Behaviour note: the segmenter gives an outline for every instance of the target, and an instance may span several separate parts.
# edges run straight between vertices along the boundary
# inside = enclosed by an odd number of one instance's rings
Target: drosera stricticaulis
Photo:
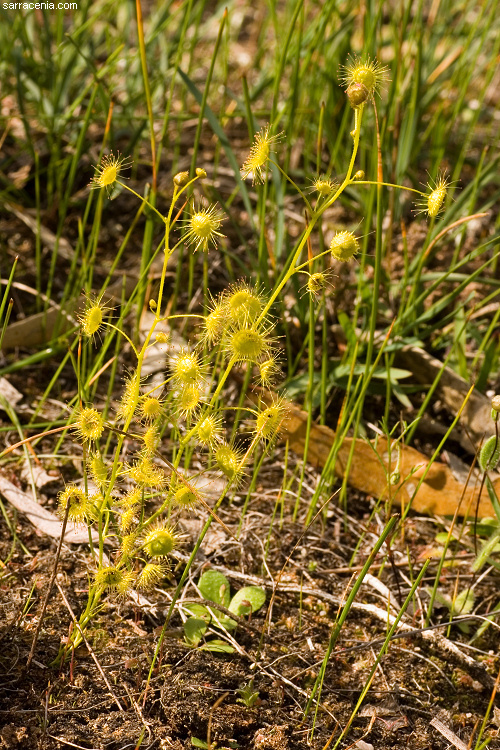
[[[244,481],[255,449],[268,450],[278,436],[286,415],[286,402],[280,398],[249,410],[251,445],[245,452],[232,435],[224,406],[224,387],[234,367],[248,372],[250,385],[273,386],[280,374],[277,353],[276,321],[270,316],[273,307],[294,273],[307,274],[307,293],[324,299],[330,274],[324,263],[330,258],[347,263],[362,251],[360,241],[350,230],[338,230],[323,253],[305,258],[310,236],[326,210],[330,208],[348,186],[373,184],[356,165],[365,107],[370,105],[388,79],[387,68],[368,58],[355,58],[346,65],[341,77],[354,118],[351,153],[344,179],[320,175],[302,190],[297,188],[309,213],[307,224],[295,245],[290,262],[271,291],[266,293],[245,279],[235,283],[209,302],[205,314],[192,317],[200,323],[190,342],[173,357],[163,385],[152,390],[142,372],[147,349],[155,341],[171,346],[165,327],[176,322],[169,319],[164,297],[168,264],[181,242],[192,251],[213,252],[222,238],[223,214],[220,208],[191,196],[197,181],[207,178],[207,171],[198,167],[192,177],[186,170],[172,176],[170,203],[164,213],[120,178],[130,162],[119,155],[103,156],[89,187],[111,193],[116,185],[133,194],[161,219],[164,229],[163,263],[156,297],[148,303],[154,319],[141,344],[136,345],[122,328],[111,323],[111,313],[99,298],[89,298],[80,320],[82,336],[92,345],[97,334],[104,338],[110,330],[123,336],[135,361],[131,364],[115,408],[104,417],[96,406],[89,403],[76,410],[72,423],[74,438],[83,444],[85,471],[93,490],[68,486],[60,496],[61,513],[69,506],[69,516],[98,530],[99,542],[87,605],[78,622],[83,631],[101,607],[103,594],[125,595],[130,591],[159,585],[167,573],[169,556],[185,541],[177,529],[177,520],[184,512],[209,513],[179,581],[165,623],[166,628],[197,551],[226,494]],[[254,183],[264,183],[282,135],[272,133],[269,124],[257,133],[241,169],[242,178],[251,177]],[[181,471],[188,450],[197,449],[203,472],[217,468],[227,484],[210,510],[202,494]],[[426,213],[434,219],[443,206],[450,183],[442,174],[426,193],[413,189],[426,203]],[[178,442],[172,462],[163,456],[162,437],[167,425],[174,425]],[[173,244],[170,239],[179,209],[189,201],[190,209],[179,240]],[[80,629],[74,628],[69,645],[75,647],[81,640]],[[112,435],[111,452],[104,454],[105,438]],[[317,195],[313,208],[307,199],[305,191]],[[68,649],[68,643],[60,648],[59,662]],[[128,443],[126,461],[123,455],[125,439]],[[295,184],[274,161],[291,184]],[[314,266],[321,257],[321,267]]]

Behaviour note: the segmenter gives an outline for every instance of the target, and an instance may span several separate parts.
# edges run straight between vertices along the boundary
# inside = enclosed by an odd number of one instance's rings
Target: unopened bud
[[[346,92],[350,103],[353,108],[357,108],[358,107],[366,102],[369,96],[369,92],[367,88],[364,84],[360,83],[353,83],[348,87]]]
[[[161,332],[156,332],[155,339],[156,341],[161,344],[168,344],[170,340],[170,336],[168,333],[159,331]]]
[[[365,176],[365,172],[362,170],[358,170],[353,176],[353,180],[364,180]]]
[[[189,180],[189,173],[188,171],[184,171],[176,174],[173,179],[174,184],[178,187],[182,187],[182,186],[186,185]]]
[[[206,178],[207,176],[205,169],[201,168],[196,168],[196,176],[201,179]]]
[[[494,411],[499,412],[500,412],[500,395],[496,395],[492,398],[491,402],[491,406]]]

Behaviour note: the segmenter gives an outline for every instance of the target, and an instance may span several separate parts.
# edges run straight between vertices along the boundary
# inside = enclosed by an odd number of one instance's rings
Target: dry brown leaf
[[[356,439],[354,452],[348,481],[351,486],[377,498],[389,499],[389,493],[395,507],[409,503],[420,479],[430,463],[427,457],[411,447],[401,446],[399,471],[401,478],[399,485],[388,486],[388,475],[395,470],[398,457],[396,443],[391,452],[391,466],[389,466],[388,441],[384,438],[378,438],[375,449],[366,440]],[[425,478],[412,501],[412,508],[421,513],[444,515],[453,515],[460,506],[459,515],[475,515],[476,509],[479,519],[495,515],[485,487],[478,500],[479,488],[475,479],[469,487],[455,479],[449,467],[436,461],[429,468]],[[307,413],[293,404],[289,404],[288,418],[283,422],[282,439],[288,439],[291,449],[303,457],[307,422]],[[323,467],[327,461],[335,436],[334,431],[325,426],[312,424],[307,461],[314,465]],[[353,440],[347,436],[339,450],[335,466],[336,475],[343,478]],[[495,490],[500,494],[500,479],[494,482]],[[410,479],[403,483],[410,474]]]
[[[8,404],[12,407],[15,407],[20,400],[22,400],[23,396],[5,377],[0,377],[0,409],[4,409],[4,403]]]
[[[458,413],[470,388],[470,384],[453,370],[449,367],[443,367],[443,363],[420,348],[408,347],[398,352],[396,359],[399,366],[410,370],[418,382],[425,385],[433,384],[438,377],[436,392],[453,417]],[[475,389],[470,395],[463,409],[457,429],[458,439],[462,447],[470,453],[475,453],[486,436],[493,434],[494,429],[491,417],[491,401],[484,395]]]

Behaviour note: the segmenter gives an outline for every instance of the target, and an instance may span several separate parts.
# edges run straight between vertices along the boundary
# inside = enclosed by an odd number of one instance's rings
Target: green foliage
[[[233,613],[241,617],[247,616],[259,610],[264,605],[266,598],[265,592],[261,587],[251,586],[247,586],[239,590],[232,598],[228,608]]]
[[[203,573],[198,583],[198,587],[204,599],[224,607],[239,617],[244,617],[256,612],[263,606],[266,600],[266,593],[261,587],[253,586],[244,587],[237,591],[231,599],[229,582],[223,574],[215,570],[208,570]],[[211,610],[205,605],[195,603],[185,606],[192,616],[188,617],[184,624],[185,643],[196,648],[207,631],[208,623],[229,631],[236,629],[237,622],[215,609]],[[214,639],[205,643],[200,648],[217,652],[231,652],[235,649],[224,641]]]
[[[230,601],[230,587],[227,578],[221,573],[215,570],[207,570],[202,575],[198,583],[198,587],[203,598],[207,599],[228,608]]]
[[[184,624],[184,633],[186,642],[189,646],[196,647],[198,646],[206,631],[208,626],[206,620],[201,618],[189,617]],[[208,616],[209,615],[208,610],[205,610]]]
[[[500,459],[500,439],[498,435],[494,435],[486,440],[479,454],[479,464],[483,472],[490,471],[496,469]]]

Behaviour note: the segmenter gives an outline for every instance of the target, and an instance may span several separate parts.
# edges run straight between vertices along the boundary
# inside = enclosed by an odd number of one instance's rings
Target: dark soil
[[[179,614],[172,619],[147,691],[147,675],[168,606],[169,593],[183,568],[180,564],[164,587],[148,594],[149,604],[109,599],[87,634],[95,658],[81,646],[61,668],[50,667],[72,619],[59,591],[55,586],[45,616],[31,669],[26,671],[26,663],[45,590],[54,564],[55,546],[7,508],[18,541],[12,553],[13,535],[3,526],[0,557],[8,560],[1,573],[2,630],[1,634],[0,747],[45,750],[68,747],[120,750],[127,748],[191,748],[193,737],[216,748],[329,748],[349,719],[381,646],[370,642],[386,633],[385,623],[368,613],[352,609],[327,666],[317,714],[303,714],[322,661],[338,609],[323,597],[330,595],[340,602],[369,550],[364,543],[351,570],[348,565],[360,531],[377,532],[377,520],[366,530],[369,508],[367,501],[353,496],[349,505],[359,510],[344,523],[340,511],[329,511],[325,524],[317,523],[303,535],[303,525],[287,519],[273,528],[265,567],[261,540],[265,540],[274,503],[273,494],[264,492],[264,484],[272,475],[273,466],[268,466],[248,508],[238,546],[219,527],[209,534],[193,576],[210,566],[238,571],[231,583],[235,589],[261,575],[270,599],[269,573],[276,582],[282,571],[269,620],[265,610],[254,615],[248,628],[239,627],[234,635],[241,653],[221,654],[190,648],[184,643]],[[440,645],[416,636],[395,640],[384,655],[350,733],[348,741],[363,740],[379,750],[404,747],[446,749],[450,742],[430,722],[435,717],[466,744],[473,742],[491,697],[491,685],[498,670],[498,630],[492,627],[470,648],[466,643],[477,627],[473,622],[467,635],[455,627],[448,637],[477,662],[474,670],[447,656]],[[389,587],[394,603],[408,591],[405,547],[417,571],[440,526],[432,520],[413,518],[405,525],[405,540],[393,539],[393,565],[380,570],[380,579]],[[83,548],[63,548],[56,581],[77,616],[86,603],[87,576],[92,562]],[[363,586],[358,600],[384,609],[388,605],[373,586]],[[221,514],[223,522],[236,531],[241,509],[237,500]],[[479,594],[483,601],[497,592],[499,576],[490,575]],[[457,580],[456,569],[443,570],[442,590],[452,592]],[[460,586],[472,583],[468,560],[459,560]],[[496,709],[487,728],[494,748],[498,732]],[[242,690],[246,685],[254,695],[253,705],[245,705]],[[420,626],[422,614],[410,608],[408,621]],[[433,622],[446,621],[447,610],[436,609]],[[186,528],[196,531],[197,521],[186,517]],[[300,594],[301,589],[315,589],[318,595]],[[432,585],[433,573],[429,570],[428,585]]]

